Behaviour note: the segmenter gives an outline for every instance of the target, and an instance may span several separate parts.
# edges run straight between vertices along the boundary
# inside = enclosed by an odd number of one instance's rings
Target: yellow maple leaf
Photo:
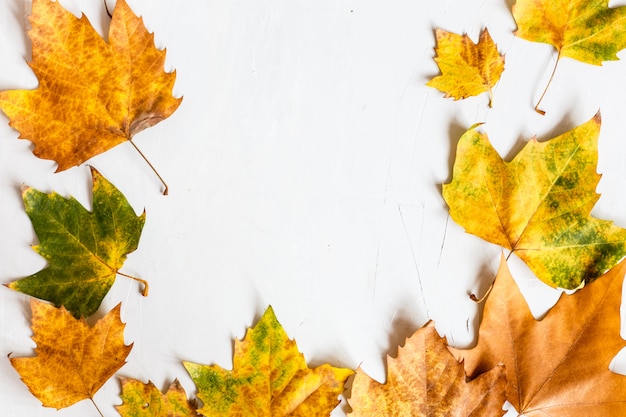
[[[626,254],[626,229],[615,226],[612,222],[591,217],[590,212],[600,196],[594,191],[601,176],[596,173],[598,140],[601,120],[599,113],[589,121],[545,143],[532,139],[511,162],[505,162],[494,149],[485,135],[471,127],[459,140],[452,182],[443,186],[443,196],[450,208],[450,216],[468,232],[513,251],[527,264],[537,277],[551,286],[572,289],[577,288],[581,283],[593,280],[612,267]]]
[[[436,28],[435,34],[437,42],[435,59],[440,69],[442,74],[431,79],[426,85],[436,88],[445,93],[445,97],[452,97],[456,100],[478,95],[484,92],[489,92],[489,104],[491,108],[492,96],[492,89],[498,81],[504,68],[504,56],[500,55],[487,29],[482,30],[477,45],[466,34],[459,35]]]
[[[164,394],[151,382],[145,384],[139,381],[132,379],[120,377],[122,388],[122,393],[120,396],[124,404],[114,406],[122,417],[199,417],[195,411],[195,407],[188,401],[186,393],[178,381],[175,379]]]
[[[9,118],[11,126],[20,131],[20,138],[31,140],[35,145],[33,152],[36,156],[57,161],[57,172],[77,165],[117,145],[131,140],[135,134],[169,117],[179,106],[181,99],[171,96],[176,72],[164,73],[165,51],[156,49],[152,35],[146,29],[141,18],[137,17],[123,0],[117,1],[112,17],[107,42],[98,35],[84,15],[79,19],[63,8],[58,1],[34,0],[30,20],[32,27],[29,33],[32,43],[32,61],[29,65],[39,80],[39,87],[33,90],[13,90],[0,92],[0,107]]]
[[[464,368],[448,350],[445,340],[438,336],[433,323],[429,322],[426,326],[419,329],[407,341],[404,347],[399,348],[397,358],[388,358],[387,382],[383,384],[377,382],[358,369],[352,387],[352,392],[349,402],[354,417],[394,417],[398,416],[411,417],[431,416],[450,417],[483,416],[500,416],[504,414],[503,407],[505,400],[506,381],[504,367],[496,365],[491,369],[470,382],[466,382]]]
[[[84,399],[90,399],[93,403],[93,397],[100,387],[123,365],[133,346],[124,344],[124,325],[120,319],[120,308],[119,304],[102,318],[91,328],[84,319],[76,319],[63,307],[57,308],[47,303],[32,298],[31,302],[33,339],[37,346],[35,350],[36,357],[11,357],[10,361],[32,393],[45,407],[64,408]]]
[[[609,8],[609,0],[517,0],[513,7],[513,15],[517,25],[516,36],[530,41],[546,43],[554,46],[558,53],[550,79],[552,80],[559,60],[563,57],[569,57],[590,64],[601,65],[603,61],[618,60],[617,53],[626,47],[626,7]],[[546,113],[538,108],[547,90],[547,86],[534,109],[542,114]]]
[[[296,343],[288,338],[270,306],[256,325],[248,331],[243,341],[235,340],[233,371],[228,371],[216,365],[206,365],[184,362],[185,367],[198,388],[198,398],[205,404],[197,411],[204,415],[234,416],[253,415],[259,417],[301,417],[328,416],[339,402],[338,395],[343,392],[346,379],[354,373],[352,370],[333,367],[327,364],[309,370],[302,354],[298,350]]]

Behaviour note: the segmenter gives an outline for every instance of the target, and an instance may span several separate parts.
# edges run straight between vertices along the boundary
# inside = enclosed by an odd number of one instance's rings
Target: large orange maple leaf
[[[527,417],[540,416],[594,416],[601,417],[626,415],[626,377],[609,371],[609,363],[626,343],[620,336],[620,306],[623,280],[626,269],[626,261],[621,262],[602,277],[570,296],[563,296],[541,321],[535,321],[503,258],[492,290],[486,302],[476,347],[468,350],[453,350],[456,356],[464,361],[467,376],[475,377],[501,363],[505,365],[508,385],[506,398],[520,413]]]
[[[79,19],[64,9],[59,3],[48,0],[34,0],[30,20],[32,27],[29,33],[32,43],[32,61],[29,65],[39,80],[39,88],[32,90],[13,90],[0,92],[0,108],[10,119],[10,125],[20,132],[20,138],[31,140],[35,145],[33,152],[36,156],[57,161],[57,171],[66,170],[133,138],[135,134],[169,117],[179,106],[181,99],[172,97],[172,90],[175,80],[175,72],[164,73],[165,50],[156,49],[152,35],[146,29],[141,18],[135,15],[124,0],[118,0],[112,16],[107,42],[98,35],[84,15]]]

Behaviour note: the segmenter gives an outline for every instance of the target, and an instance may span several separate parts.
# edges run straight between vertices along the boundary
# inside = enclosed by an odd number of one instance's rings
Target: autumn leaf
[[[385,384],[380,384],[358,369],[352,387],[352,394],[349,401],[353,417],[415,416],[465,417],[472,416],[504,416],[503,406],[505,401],[506,382],[504,368],[498,365],[470,382],[466,382],[465,371],[449,351],[445,339],[439,337],[431,321],[408,339],[404,347],[399,348],[397,358],[388,358],[387,380]]]
[[[33,341],[37,344],[34,357],[24,357],[10,358],[11,363],[34,396],[38,398],[45,407],[64,408],[84,399],[91,399],[106,381],[120,368],[125,364],[125,360],[132,349],[132,345],[125,345],[123,332],[125,326],[120,319],[120,308],[119,304],[91,327],[82,319],[75,319],[64,307],[56,308],[44,302],[31,299]]]
[[[184,390],[177,379],[172,383],[165,394],[162,394],[156,386],[152,383],[145,384],[139,381],[132,379],[120,377],[122,388],[121,398],[124,404],[115,406],[116,409],[122,417],[199,417],[194,408],[190,403]]]
[[[338,397],[343,391],[346,379],[353,374],[352,370],[333,367],[327,364],[309,369],[295,342],[289,339],[270,306],[254,328],[249,329],[243,341],[235,340],[233,371],[228,371],[216,365],[203,365],[187,362],[183,363],[198,389],[198,398],[205,404],[198,410],[202,415],[237,416],[248,415],[272,417],[290,416],[297,417],[328,416],[339,402]]]
[[[84,15],[79,19],[64,9],[58,1],[33,0],[30,36],[32,43],[32,61],[30,65],[39,81],[39,88],[32,90],[16,90],[0,92],[0,107],[10,119],[10,125],[20,132],[20,138],[29,139],[35,144],[34,154],[41,158],[55,160],[58,165],[57,171],[66,170],[133,138],[135,134],[169,117],[179,106],[182,99],[171,97],[176,73],[164,73],[165,51],[156,49],[152,34],[148,33],[141,18],[137,17],[123,0],[118,0],[113,13],[107,42],[98,35]]]
[[[478,95],[484,92],[489,92],[489,104],[491,108],[492,94],[492,89],[498,81],[504,68],[504,56],[500,55],[487,29],[481,32],[477,45],[466,35],[459,35],[436,28],[435,34],[437,40],[436,55],[435,59],[440,69],[442,74],[431,79],[426,85],[436,88],[445,93],[445,97],[452,97],[456,100]]]
[[[504,363],[508,380],[507,399],[520,413],[528,417],[537,416],[617,416],[626,414],[626,377],[609,371],[609,365],[613,358],[626,344],[620,335],[620,308],[623,278],[626,271],[626,260],[622,262],[606,273],[604,277],[590,284],[572,295],[562,297],[541,321],[535,321],[519,289],[513,280],[503,256],[493,288],[485,304],[482,322],[479,329],[477,346],[469,350],[456,350],[455,354],[463,360],[468,376],[475,377],[489,370],[498,363]]]
[[[66,199],[56,193],[46,194],[32,188],[24,189],[23,196],[26,210],[41,244],[33,246],[34,250],[48,260],[49,264],[46,268],[30,276],[10,283],[9,288],[52,302],[58,306],[63,306],[76,317],[88,317],[96,311],[113,283],[128,254],[136,249],[145,220],[145,212],[138,217],[123,194],[92,167],[93,187],[93,213],[89,211],[73,198]],[[145,296],[147,293],[147,283],[143,280],[123,274],[143,283]]]
[[[617,53],[626,47],[626,7],[609,8],[609,0],[517,0],[513,7],[513,15],[518,28],[515,34],[519,37],[530,41],[546,43],[554,46],[558,53],[550,80],[552,80],[560,58],[567,57],[583,62],[596,65],[601,65],[603,61],[618,60]],[[543,115],[544,111],[538,109],[548,87],[546,87],[535,109]]]
[[[468,232],[511,250],[528,265],[537,277],[551,286],[574,289],[584,282],[592,281],[616,264],[626,253],[626,230],[616,226],[612,222],[591,217],[590,213],[600,195],[594,193],[601,175],[596,173],[598,140],[601,116],[597,114],[593,119],[547,142],[530,141],[511,162],[504,162],[489,142],[486,135],[471,127],[459,140],[452,182],[443,186],[443,196],[450,208],[450,216]]]

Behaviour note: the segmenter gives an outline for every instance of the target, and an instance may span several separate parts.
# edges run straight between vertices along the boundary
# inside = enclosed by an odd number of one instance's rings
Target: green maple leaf
[[[26,210],[41,244],[32,247],[49,262],[48,267],[30,276],[10,283],[8,287],[35,297],[53,302],[57,306],[63,306],[76,317],[88,317],[96,311],[111,287],[128,254],[136,249],[145,220],[145,212],[137,216],[123,194],[92,167],[93,185],[93,212],[89,212],[74,198],[67,199],[55,193],[47,194],[31,188],[24,189],[23,196]],[[146,282],[130,276],[144,284],[144,295],[148,294]]]

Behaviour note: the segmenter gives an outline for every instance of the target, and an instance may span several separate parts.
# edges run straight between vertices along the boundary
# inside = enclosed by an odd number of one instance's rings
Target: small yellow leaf
[[[121,398],[124,403],[115,407],[122,417],[199,417],[194,408],[190,403],[184,390],[177,379],[172,383],[166,392],[163,395],[156,386],[151,382],[145,384],[139,381],[132,379],[120,377],[122,388]]]
[[[440,68],[442,74],[433,78],[426,85],[436,88],[445,93],[445,97],[452,97],[456,100],[478,95],[484,92],[489,92],[491,105],[492,89],[498,81],[504,68],[504,56],[500,55],[487,29],[482,30],[479,41],[476,45],[467,35],[458,35],[437,28],[435,33],[437,41],[436,54],[435,60]]]
[[[448,350],[445,340],[439,337],[432,321],[408,339],[404,347],[399,348],[397,358],[388,358],[387,383],[381,384],[369,377],[359,369],[356,374],[349,403],[353,410],[351,415],[355,417],[424,417],[428,416],[453,417],[482,416],[502,416],[505,399],[506,382],[504,367],[496,365],[490,370],[467,383],[463,367]]]
[[[295,342],[289,339],[278,321],[270,306],[254,328],[249,329],[243,341],[235,340],[234,365],[232,372],[215,365],[206,365],[184,362],[185,367],[198,388],[198,398],[205,404],[198,410],[202,415],[232,417],[250,415],[258,417],[307,417],[328,416],[339,402],[338,397],[343,391],[346,379],[354,373],[352,370],[332,367],[328,363],[309,370]]]
[[[123,364],[133,345],[124,345],[124,325],[120,319],[120,308],[119,304],[92,327],[87,324],[84,319],[76,319],[63,307],[57,308],[44,302],[31,299],[33,340],[37,345],[34,357],[26,357],[10,358],[11,363],[31,392],[47,407],[64,408],[84,399],[91,399],[100,388]]]

